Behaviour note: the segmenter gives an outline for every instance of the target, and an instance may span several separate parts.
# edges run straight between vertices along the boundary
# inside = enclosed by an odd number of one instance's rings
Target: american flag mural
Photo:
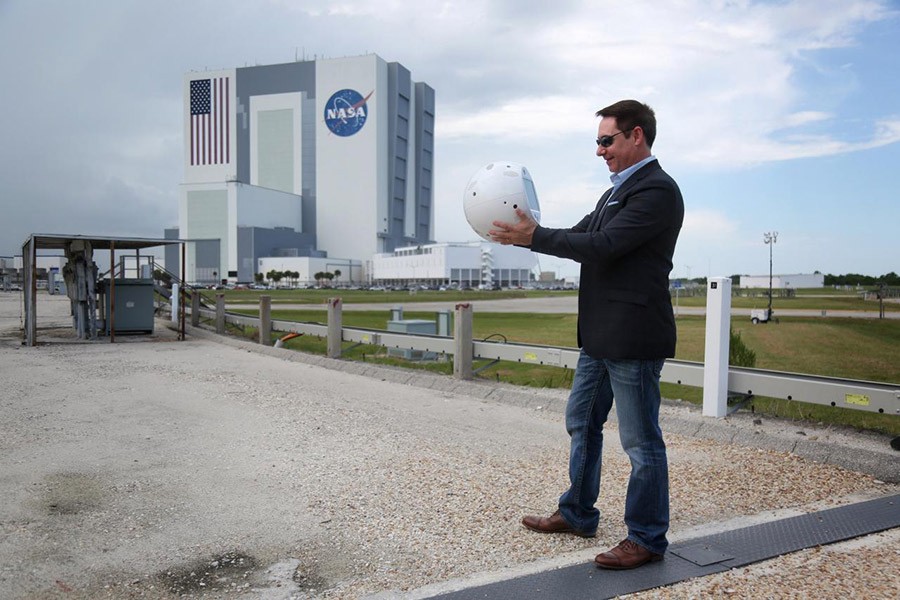
[[[225,164],[230,163],[230,144],[229,77],[190,80],[190,165],[202,165]]]

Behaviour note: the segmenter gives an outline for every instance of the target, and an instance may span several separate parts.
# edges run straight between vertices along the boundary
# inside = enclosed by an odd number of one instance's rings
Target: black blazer
[[[581,265],[578,323],[578,345],[593,358],[639,359],[655,359],[675,356],[676,330],[669,290],[669,278],[676,241],[683,222],[684,207],[682,195],[676,183],[654,160],[631,175],[610,199],[611,189],[601,197],[595,210],[570,229],[550,229],[538,226],[534,232],[531,247],[533,251],[578,261]]]

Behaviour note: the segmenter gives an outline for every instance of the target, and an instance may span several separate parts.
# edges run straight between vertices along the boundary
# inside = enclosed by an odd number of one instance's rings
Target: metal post
[[[437,335],[445,337],[451,337],[452,319],[452,313],[448,310],[444,310],[436,312],[437,330]]]
[[[225,305],[224,294],[218,293],[216,296],[216,332],[220,334],[225,334]]]
[[[329,298],[327,302],[327,344],[326,355],[330,358],[340,358],[342,350],[341,346],[342,340],[342,298]]]
[[[108,317],[109,323],[108,321],[110,336],[110,343],[114,343],[115,339],[115,241],[110,241],[110,276],[109,299],[110,308]]]
[[[709,279],[707,299],[705,348],[703,390],[703,408],[702,412],[703,416],[722,417],[727,416],[727,394],[729,370],[730,314],[731,278],[717,277]]]
[[[271,345],[271,335],[272,331],[271,322],[271,296],[265,295],[259,296],[259,343],[266,346]]]
[[[180,244],[181,251],[180,277],[182,284],[185,284],[186,255],[185,242]],[[179,313],[179,340],[183,341],[185,338],[185,311],[183,305]]]
[[[769,233],[769,232],[764,233],[764,243],[768,245],[770,250],[770,260],[769,293],[768,310],[767,319],[772,319],[772,305],[773,283],[773,247],[777,240],[778,231]]]
[[[769,292],[768,309],[770,315],[771,315],[772,305],[773,281],[773,244],[769,244],[770,254]]]
[[[36,257],[37,241],[32,235],[23,248],[23,294],[25,322],[25,345],[31,347],[36,345],[36,296],[37,292],[36,283]]]
[[[458,379],[469,380],[473,379],[473,309],[471,303],[464,303],[455,305],[455,313],[454,334],[455,348],[453,364],[454,377]]]

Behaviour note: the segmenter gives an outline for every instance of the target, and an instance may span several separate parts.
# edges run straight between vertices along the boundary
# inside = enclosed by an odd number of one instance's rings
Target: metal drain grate
[[[432,598],[444,600],[540,600],[550,597],[562,597],[572,600],[598,600],[672,584],[692,578],[713,574],[807,548],[837,542],[894,528],[900,526],[900,494],[742,528],[672,544],[664,560],[629,571],[604,571],[590,564],[576,565],[439,595]]]

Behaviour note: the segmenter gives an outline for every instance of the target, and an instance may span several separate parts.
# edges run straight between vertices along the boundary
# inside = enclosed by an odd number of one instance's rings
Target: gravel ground
[[[439,378],[364,366],[365,375],[347,372],[347,363],[268,349],[263,354],[250,344],[210,341],[209,333],[180,343],[160,325],[154,337],[116,337],[121,343],[77,343],[59,324],[66,324],[65,299],[41,296],[38,338],[51,344],[22,348],[15,336],[20,323],[19,294],[0,294],[0,598],[300,598],[419,597],[464,583],[586,560],[624,537],[621,518],[628,467],[611,425],[600,505],[604,514],[596,539],[534,535],[518,524],[523,513],[552,511],[566,481],[567,441],[557,403],[523,390],[505,393],[525,399],[517,405],[479,397],[490,385],[439,383]],[[669,433],[671,463],[673,540],[899,491],[897,486],[839,466],[814,462],[790,453]],[[650,598],[763,597],[898,597],[900,536],[896,530],[637,595]],[[666,408],[667,413],[683,414],[684,407]]]

